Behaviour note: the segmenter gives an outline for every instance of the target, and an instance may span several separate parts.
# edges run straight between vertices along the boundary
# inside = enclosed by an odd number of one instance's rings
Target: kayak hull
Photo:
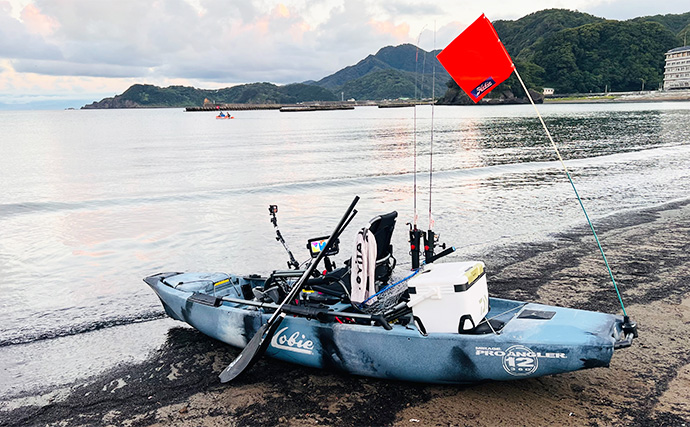
[[[286,316],[271,339],[265,355],[311,368],[327,369],[370,377],[428,383],[459,384],[491,380],[511,380],[563,373],[589,368],[608,366],[615,348],[624,347],[623,318],[616,315],[494,298],[490,298],[491,308],[486,318],[495,318],[505,323],[499,333],[471,334],[445,333],[422,333],[414,323],[405,325],[393,324],[390,330],[376,325],[319,321],[299,316]],[[218,299],[199,302],[199,295],[212,295],[207,286],[194,291],[194,285],[182,289],[170,285],[170,278],[180,273],[164,273],[144,279],[159,297],[168,315],[190,325],[206,335],[235,347],[243,348],[271,315],[265,309]],[[231,284],[222,294],[234,298],[242,298],[241,285],[249,283],[251,279],[226,274]],[[196,277],[208,277],[200,273]]]

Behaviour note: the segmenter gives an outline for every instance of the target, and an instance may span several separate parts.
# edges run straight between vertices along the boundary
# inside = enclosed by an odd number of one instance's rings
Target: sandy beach
[[[615,353],[610,368],[599,368],[563,375],[501,383],[491,382],[468,386],[430,386],[354,377],[323,371],[314,371],[264,358],[251,370],[250,374],[229,385],[221,385],[216,376],[236,355],[238,351],[181,325],[171,330],[166,344],[142,364],[121,366],[84,383],[0,401],[0,426],[48,425],[173,425],[180,426],[249,425],[463,425],[480,426],[503,425],[657,425],[680,426],[690,422],[690,351],[685,339],[690,333],[690,200],[612,216],[595,224],[625,301],[628,313],[638,323],[640,335],[632,347]],[[485,257],[491,295],[599,311],[620,312],[620,306],[589,229],[584,226],[547,243],[503,247]]]

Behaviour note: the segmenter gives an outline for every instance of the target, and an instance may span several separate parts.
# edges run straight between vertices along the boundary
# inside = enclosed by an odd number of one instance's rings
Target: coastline
[[[545,97],[544,104],[576,103],[606,103],[629,102],[667,102],[690,101],[690,90],[674,90],[670,91],[651,91],[629,92],[618,92],[591,94],[584,94],[562,97]]]
[[[561,375],[509,382],[490,382],[468,386],[437,386],[386,381],[313,370],[262,358],[248,375],[229,385],[220,384],[216,376],[239,352],[180,324],[169,331],[166,343],[141,363],[123,365],[76,385],[0,400],[0,425],[206,425],[430,425],[548,425],[679,425],[690,420],[690,356],[683,339],[690,331],[690,264],[686,254],[690,251],[690,199],[648,209],[612,215],[595,223],[630,316],[639,324],[640,336],[630,348],[615,352],[610,368],[598,368]],[[621,312],[616,296],[588,228],[584,225],[545,243],[501,246],[485,257],[491,295],[600,311]]]

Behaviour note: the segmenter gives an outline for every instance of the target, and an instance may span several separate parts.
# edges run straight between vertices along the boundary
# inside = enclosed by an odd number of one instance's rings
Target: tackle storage
[[[408,304],[412,309],[414,315],[420,319],[427,333],[436,332],[456,333],[473,329],[482,320],[489,310],[487,282],[482,261],[429,264],[425,265],[422,271],[409,280],[408,285],[411,300]]]

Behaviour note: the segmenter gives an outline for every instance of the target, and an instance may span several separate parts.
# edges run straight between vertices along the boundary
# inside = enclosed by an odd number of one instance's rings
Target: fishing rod
[[[276,214],[278,211],[278,205],[269,205],[269,211],[271,218],[271,222],[273,225],[276,232],[276,240],[280,242],[288,253],[290,259],[287,262],[288,268],[294,268],[295,270],[299,269],[299,262],[295,258],[284,239],[278,227]]]
[[[423,243],[424,263],[428,264],[432,263],[436,260],[455,251],[454,247],[446,248],[445,243],[438,245],[438,241],[439,235],[433,231],[434,223],[432,213],[433,164],[434,121],[435,113],[434,105],[435,103],[435,63],[432,63],[432,79],[431,112],[430,149],[429,160],[429,197],[428,228],[426,232],[418,229],[417,222],[418,217],[417,208],[417,186],[416,182],[417,168],[416,131],[416,104],[415,102],[414,127],[414,221],[412,224],[408,223],[410,229],[409,231],[410,253],[412,260],[412,269],[417,270],[420,266],[420,256],[422,252],[421,248]],[[434,51],[436,47],[436,23],[434,23]],[[435,253],[436,246],[440,246],[444,251],[437,255]],[[419,45],[420,32],[417,43]],[[416,59],[416,64],[418,60],[418,53]]]
[[[429,165],[429,199],[428,222],[428,229],[424,239],[425,241],[424,253],[425,257],[425,262],[429,263],[433,262],[434,250],[438,237],[433,231],[432,202],[433,163],[434,122],[435,84],[435,64],[432,62],[432,91],[431,114],[430,144]],[[436,47],[436,24],[434,21],[434,51]]]
[[[412,261],[412,269],[417,270],[420,265],[420,251],[422,236],[423,232],[418,229],[417,224],[418,219],[417,202],[417,103],[418,97],[417,93],[418,87],[417,81],[418,75],[418,57],[420,40],[422,33],[426,27],[425,25],[420,32],[418,36],[416,49],[415,62],[415,102],[413,107],[414,111],[413,124],[413,162],[414,166],[413,179],[413,207],[414,215],[412,223],[408,223],[409,229],[410,254]]]
[[[433,154],[434,132],[435,104],[436,101],[435,96],[435,62],[432,62],[432,90],[431,113],[430,145],[429,164],[429,198],[428,221],[428,229],[426,233],[422,233],[424,240],[424,257],[426,265],[432,263],[436,260],[455,251],[455,247],[446,248],[446,243],[438,244],[439,236],[433,230],[434,226],[434,222],[432,214],[432,200],[433,178]],[[434,21],[434,51],[436,48],[436,24]],[[435,254],[436,245],[444,249],[441,253]]]

